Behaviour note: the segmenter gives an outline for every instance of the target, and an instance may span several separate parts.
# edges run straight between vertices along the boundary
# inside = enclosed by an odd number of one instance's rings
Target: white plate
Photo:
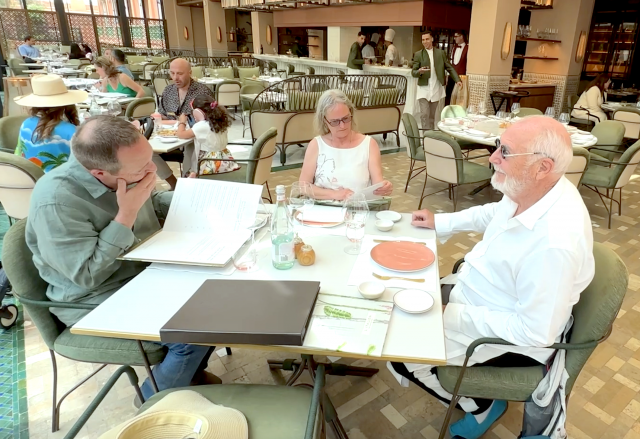
[[[459,126],[447,126],[448,131],[459,132],[463,131],[463,128]]]
[[[444,124],[447,126],[459,126],[460,124],[458,119],[452,118],[447,118],[444,120]]]
[[[385,211],[381,211],[376,213],[376,218],[380,220],[390,220],[394,222],[399,222],[402,217],[400,213],[393,211],[387,210]]]
[[[394,295],[393,300],[396,306],[405,312],[414,314],[427,312],[432,308],[435,302],[432,296],[427,291],[415,289],[405,289],[398,292]]]
[[[466,130],[467,135],[468,134],[475,137],[480,137],[485,138],[490,136],[490,134],[486,132],[478,130],[473,129],[470,129]]]
[[[176,137],[159,137],[160,141],[167,144],[174,143],[178,141],[178,138]]]

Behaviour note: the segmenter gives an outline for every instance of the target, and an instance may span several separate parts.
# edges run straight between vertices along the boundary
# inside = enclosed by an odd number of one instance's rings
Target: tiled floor
[[[623,216],[614,218],[612,229],[606,229],[605,212],[599,200],[588,189],[581,190],[594,222],[595,239],[614,249],[625,261],[631,274],[629,290],[609,341],[600,345],[579,377],[569,404],[568,430],[572,439],[640,439],[640,298],[640,207],[640,181],[637,174],[623,192]],[[381,362],[341,360],[347,363],[380,368],[380,373],[369,379],[350,377],[328,377],[327,390],[351,439],[436,438],[446,409],[441,404],[415,386],[401,388]],[[29,427],[32,438],[61,438],[108,377],[109,372],[103,371],[68,398],[63,407],[61,422],[62,431],[51,435],[51,368],[48,352],[35,327],[27,323],[25,331],[27,374],[27,394],[29,402]],[[278,353],[235,349],[232,356],[213,356],[208,369],[222,378],[224,382],[253,383],[282,383],[281,374],[269,372],[266,359],[285,357]],[[132,404],[133,392],[124,377],[99,408],[78,437],[95,439],[102,432],[134,414]],[[400,211],[413,211],[417,206],[424,176],[416,177],[407,193],[403,192],[409,162],[405,152],[383,155],[384,175],[394,183],[393,209]],[[439,261],[442,273],[450,272],[453,264],[482,238],[479,234],[470,233],[459,235],[439,247]],[[517,437],[521,425],[522,413],[520,404],[512,404],[506,415],[484,437],[490,439],[509,439]],[[59,358],[61,388],[63,392],[81,377],[94,369],[94,365],[77,363]],[[499,199],[501,195],[487,188],[477,196],[461,196],[461,209]],[[452,205],[444,193],[427,198],[425,206],[437,211],[451,211]],[[288,184],[297,179],[300,170],[292,169],[273,174],[269,184],[273,189],[276,184]],[[443,187],[430,181],[426,191]],[[472,188],[463,188],[459,193],[466,194]]]

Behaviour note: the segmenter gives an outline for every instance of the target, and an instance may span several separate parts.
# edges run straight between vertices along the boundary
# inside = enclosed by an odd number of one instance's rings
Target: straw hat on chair
[[[74,90],[68,90],[62,78],[57,75],[36,75],[31,80],[32,93],[15,97],[14,100],[18,105],[29,107],[37,107],[41,108],[56,107],[61,107],[76,104],[84,101],[88,99],[88,94],[86,91]]]
[[[192,433],[199,439],[248,439],[248,426],[245,416],[238,410],[214,404],[200,394],[190,390],[178,390],[168,394],[147,410],[139,415],[102,435],[99,439],[181,439]]]

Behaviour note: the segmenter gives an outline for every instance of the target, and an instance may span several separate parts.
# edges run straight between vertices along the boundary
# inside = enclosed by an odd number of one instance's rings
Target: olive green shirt
[[[56,168],[39,179],[32,194],[26,232],[26,242],[33,254],[33,261],[43,279],[48,283],[47,296],[53,301],[101,303],[145,268],[148,264],[115,260],[136,242],[149,236],[161,228],[158,218],[163,218],[167,215],[173,192],[155,192],[140,210],[132,230],[113,220],[119,211],[115,191],[105,186],[75,159],[72,155],[68,162]],[[90,311],[52,307],[51,312],[70,327]]]
[[[347,63],[347,67],[352,69],[363,70],[364,60],[362,56],[362,47],[358,42],[354,42],[351,47],[348,57]]]

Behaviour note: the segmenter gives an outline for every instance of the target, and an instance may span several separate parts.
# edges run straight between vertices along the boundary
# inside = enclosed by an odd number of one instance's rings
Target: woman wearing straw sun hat
[[[87,91],[68,91],[61,77],[54,75],[41,75],[32,77],[31,84],[33,92],[28,95],[17,96],[14,101],[21,106],[31,107],[29,113],[31,117],[27,118],[22,124],[15,153],[35,163],[47,172],[67,161],[70,153],[70,142],[79,122],[77,110],[75,104],[85,101],[88,97]]]

